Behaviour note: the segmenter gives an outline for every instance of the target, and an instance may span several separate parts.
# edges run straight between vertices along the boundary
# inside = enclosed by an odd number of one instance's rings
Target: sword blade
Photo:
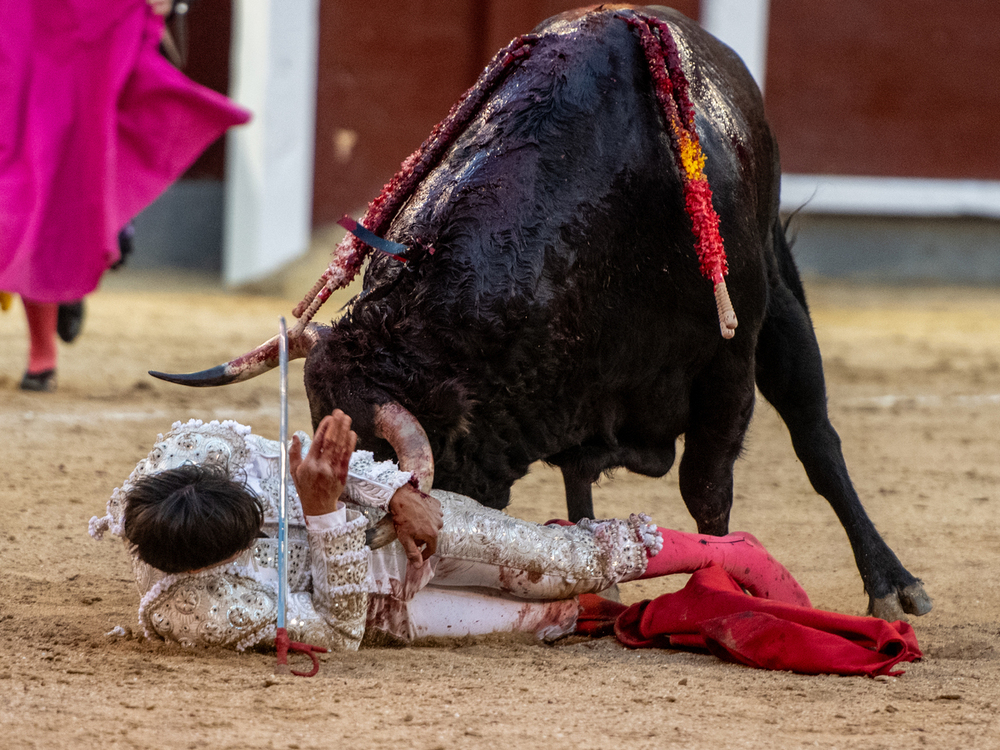
[[[277,627],[284,628],[286,624],[286,610],[288,582],[288,569],[287,507],[288,489],[288,338],[285,317],[279,317],[280,412],[279,433],[280,455],[280,493],[278,513],[278,594]]]

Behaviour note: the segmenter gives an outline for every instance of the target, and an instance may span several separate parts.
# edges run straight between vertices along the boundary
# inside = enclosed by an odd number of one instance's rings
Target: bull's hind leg
[[[931,601],[918,580],[906,570],[881,537],[866,513],[850,479],[842,452],[840,438],[828,419],[824,377],[820,352],[807,309],[785,285],[772,289],[765,321],[757,345],[757,384],[762,394],[777,410],[789,429],[794,449],[816,491],[828,500],[848,535],[869,599],[869,613],[889,621],[901,619],[903,612],[920,615],[931,610]]]

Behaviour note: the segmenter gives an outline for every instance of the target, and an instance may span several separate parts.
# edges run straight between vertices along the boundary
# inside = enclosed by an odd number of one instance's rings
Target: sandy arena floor
[[[547,748],[679,747],[1000,748],[1000,468],[996,460],[1000,411],[1000,290],[971,288],[889,289],[813,283],[808,289],[826,362],[831,408],[855,482],[870,514],[906,566],[925,582],[935,610],[914,623],[926,657],[898,678],[813,677],[760,671],[720,662],[712,656],[672,651],[627,652],[610,639],[588,642],[572,639],[550,646],[508,637],[331,655],[316,678],[274,680],[272,653],[182,652],[135,637],[137,596],[123,549],[115,538],[98,544],[87,535],[87,522],[175,418],[237,418],[264,434],[277,435],[277,374],[220,390],[189,390],[152,380],[145,370],[188,371],[221,362],[269,337],[296,301],[285,296],[238,296],[127,272],[90,299],[85,332],[77,343],[62,350],[57,394],[26,394],[17,389],[24,363],[25,333],[19,305],[0,318],[0,722],[5,748]],[[798,577],[818,607],[861,615],[867,604],[845,535],[827,504],[811,490],[775,412],[761,401],[738,470],[732,529],[752,531]],[[675,475],[656,481],[622,473],[598,488],[597,509],[604,516],[647,510],[662,525],[695,530],[677,492]],[[559,473],[538,464],[516,487],[511,513],[538,521],[564,513]],[[309,429],[299,362],[292,373],[292,427]],[[628,603],[679,587],[684,581],[625,584],[621,596]],[[127,636],[107,635],[120,624]]]

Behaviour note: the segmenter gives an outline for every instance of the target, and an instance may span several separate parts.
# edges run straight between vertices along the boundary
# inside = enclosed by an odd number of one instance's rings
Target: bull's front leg
[[[592,486],[597,477],[583,470],[575,464],[565,464],[560,467],[563,476],[567,506],[568,519],[574,523],[585,518],[594,518],[594,511],[592,493]]]
[[[736,357],[720,355],[719,360],[696,380],[691,393],[689,426],[685,434],[684,450],[679,469],[679,487],[686,506],[697,523],[699,533],[720,536],[727,534],[733,497],[733,469],[742,447],[744,437],[752,415],[755,391],[752,376],[753,367],[745,361],[738,362]]]

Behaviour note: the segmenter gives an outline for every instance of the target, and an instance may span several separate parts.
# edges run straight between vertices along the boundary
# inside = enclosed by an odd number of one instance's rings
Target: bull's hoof
[[[932,601],[928,594],[924,591],[923,586],[918,582],[903,589],[900,593],[900,600],[905,612],[919,616],[926,614],[932,610]]]
[[[871,598],[867,614],[891,622],[898,620],[906,620],[906,613],[919,616],[928,613],[932,608],[932,600],[926,593],[920,583],[916,582],[900,590],[895,591],[889,595],[881,598]]]

